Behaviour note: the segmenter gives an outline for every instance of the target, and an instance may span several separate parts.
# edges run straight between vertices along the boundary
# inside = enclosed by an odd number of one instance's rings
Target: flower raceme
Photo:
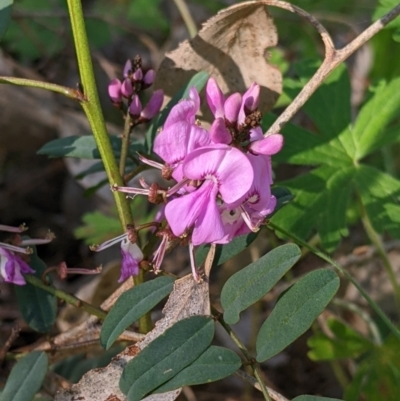
[[[155,184],[149,185],[142,181],[143,188],[119,187],[114,185],[112,189],[131,194],[145,194],[154,202],[165,202],[165,221],[162,231],[169,230],[168,238],[163,236],[162,244],[163,250],[156,250],[157,270],[166,245],[174,237],[189,245],[194,278],[199,279],[194,263],[193,246],[210,243],[227,243],[237,236],[254,231],[258,231],[260,226],[275,209],[276,199],[271,193],[272,175],[271,156],[279,152],[283,145],[283,137],[279,133],[264,137],[260,126],[261,114],[258,110],[260,87],[255,83],[242,95],[238,93],[225,97],[215,80],[210,78],[206,88],[206,99],[214,118],[209,130],[203,129],[195,119],[200,107],[200,98],[195,88],[190,89],[189,98],[183,100],[172,108],[161,131],[155,139],[153,151],[162,159],[163,163],[140,157],[143,162],[160,169],[164,178],[169,179],[173,178],[177,183],[168,189],[161,189]]]

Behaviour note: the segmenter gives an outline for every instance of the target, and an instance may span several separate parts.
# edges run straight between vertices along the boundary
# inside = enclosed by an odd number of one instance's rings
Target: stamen
[[[32,254],[33,252],[32,248],[28,247],[25,248],[5,243],[0,242],[0,247],[15,252],[22,253],[28,255]]]
[[[128,235],[125,233],[112,239],[106,241],[99,245],[94,244],[90,246],[89,247],[91,251],[98,252],[108,248],[111,246],[115,245],[115,244],[120,242]]]
[[[10,232],[17,233],[21,233],[29,229],[28,228],[25,224],[26,223],[22,223],[21,225],[17,227],[13,226],[3,225],[0,224],[0,231]]]

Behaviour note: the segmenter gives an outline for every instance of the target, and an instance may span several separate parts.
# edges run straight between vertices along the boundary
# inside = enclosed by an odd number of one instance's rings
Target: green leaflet
[[[29,401],[33,399],[36,393],[40,388],[47,371],[48,365],[48,360],[47,355],[43,352],[34,351],[30,353],[17,362],[17,363],[13,368],[0,397],[0,401]]]
[[[263,362],[268,359],[277,354],[294,341],[310,327],[312,323],[325,308],[335,294],[339,287],[339,278],[334,271],[325,269],[319,269],[307,274],[285,292],[278,302],[268,318],[263,324],[258,335],[256,343],[257,357],[257,362]]]
[[[285,244],[274,249],[255,262],[246,267],[230,277],[223,287],[221,294],[221,303],[224,310],[224,320],[229,324],[234,324],[238,322],[240,313],[256,302],[272,289],[273,287],[296,262],[301,257],[301,252],[298,246],[294,244]]]
[[[13,4],[13,0],[0,0],[0,38],[1,40],[7,30],[9,22],[11,17],[11,13]]]
[[[114,342],[123,331],[142,316],[149,311],[155,306],[172,291],[173,287],[174,278],[166,276],[148,281],[125,292],[120,296],[108,314],[103,324],[100,337],[100,343],[104,348],[109,349]]]
[[[55,296],[27,282],[24,286],[14,286],[20,311],[24,319],[31,328],[42,333],[48,332],[52,328],[57,316],[57,301]],[[34,275],[40,279],[47,267],[43,261],[37,256],[36,248],[32,246],[34,252],[30,257],[30,267],[35,271]]]
[[[154,393],[161,393],[180,388],[184,386],[190,386],[213,382],[222,379],[235,373],[240,367],[242,363],[239,357],[232,350],[217,346],[211,346],[190,365],[180,372],[173,378],[155,390]]]
[[[175,324],[154,340],[146,347],[137,354],[125,367],[120,380],[120,387],[122,392],[127,395],[129,401],[139,401],[147,394],[172,378],[198,358],[208,347],[212,340],[214,333],[214,322],[211,317],[201,316],[192,316],[192,317],[181,320]]]

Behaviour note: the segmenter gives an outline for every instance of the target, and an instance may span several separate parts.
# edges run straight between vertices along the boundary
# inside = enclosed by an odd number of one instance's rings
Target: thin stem
[[[211,310],[213,314],[218,320],[221,325],[229,335],[233,341],[237,346],[242,353],[247,362],[251,365],[254,375],[258,383],[259,383],[260,389],[266,401],[272,401],[270,397],[267,389],[263,381],[261,376],[261,372],[259,366],[249,352],[246,347],[232,329],[224,320],[220,312],[211,305]]]
[[[244,380],[249,383],[258,390],[261,391],[261,387],[258,381],[252,376],[248,374],[242,370],[239,370],[235,372],[236,376],[241,379]],[[270,388],[268,388],[268,392],[271,398],[275,401],[289,401],[289,400],[274,390]]]
[[[127,160],[129,145],[131,126],[131,122],[132,120],[130,116],[129,112],[126,112],[124,127],[123,133],[122,136],[122,141],[121,152],[119,170],[121,177],[124,177],[125,173],[126,160]]]
[[[400,287],[397,281],[396,275],[388,257],[380,237],[373,227],[373,226],[361,198],[360,194],[358,192],[357,196],[358,204],[361,216],[362,223],[367,234],[369,238],[374,245],[382,261],[390,282],[394,290],[395,295],[399,306],[400,306]]]
[[[59,85],[46,82],[28,79],[3,76],[0,76],[0,83],[16,85],[17,86],[24,86],[38,88],[47,90],[55,92],[63,95],[69,98],[80,101],[84,100],[83,94],[79,90]]]
[[[84,89],[84,94],[87,101],[81,103],[90,125],[106,171],[110,184],[123,185],[123,180],[118,168],[112,149],[101,108],[95,80],[93,70],[82,7],[80,0],[67,0],[73,35],[74,39],[82,85]],[[122,192],[113,191],[113,194],[120,220],[124,229],[130,224],[134,224],[130,207],[128,201]],[[150,331],[152,326],[148,324],[149,320],[149,316],[144,316],[139,321],[139,328],[142,333]],[[143,274],[134,277],[134,282],[136,286],[143,282]]]
[[[192,17],[191,15],[188,7],[184,0],[174,0],[174,2],[179,11],[188,31],[191,38],[195,37],[197,33],[197,30],[195,22]]]
[[[83,310],[90,314],[95,316],[102,320],[104,320],[107,314],[106,312],[100,309],[95,307],[88,303],[74,296],[63,291],[46,284],[38,278],[32,275],[28,274],[24,276],[24,277],[27,282],[50,293],[58,298],[63,300],[67,303]]]
[[[324,260],[334,267],[352,283],[360,293],[366,300],[371,307],[387,326],[396,338],[400,340],[400,332],[375,302],[371,298],[368,294],[352,276],[341,266],[327,255],[322,252],[296,236],[288,232],[282,228],[271,222],[268,223],[269,227],[280,232],[286,236],[292,239],[297,243],[302,246],[307,248],[317,256]]]

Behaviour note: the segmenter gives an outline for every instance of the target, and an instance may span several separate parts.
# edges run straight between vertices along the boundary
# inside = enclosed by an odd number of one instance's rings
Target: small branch
[[[2,363],[8,351],[14,342],[18,337],[21,329],[19,326],[17,326],[12,328],[9,337],[2,348],[0,350],[0,364]]]
[[[243,371],[242,370],[238,370],[235,374],[237,377],[249,383],[258,390],[261,391],[261,388],[259,383],[253,376],[249,375]],[[265,386],[267,389],[271,399],[275,401],[289,401],[289,400],[274,390],[266,386]]]
[[[267,131],[266,136],[280,131],[283,127],[305,103],[332,71],[372,37],[376,34],[395,18],[400,14],[400,4],[395,7],[385,15],[369,27],[345,47],[339,50],[335,48],[333,43],[326,29],[312,16],[303,10],[287,3],[276,0],[263,0],[263,4],[274,6],[288,10],[304,17],[315,27],[320,34],[325,46],[325,57],[321,65],[313,76],[297,96]]]
[[[55,84],[34,80],[22,78],[17,78],[4,76],[0,76],[0,83],[16,85],[17,86],[24,86],[38,88],[47,90],[55,92],[63,95],[69,98],[80,101],[84,100],[82,93],[77,89],[75,89]]]
[[[266,401],[272,401],[268,390],[263,381],[261,376],[261,372],[258,364],[250,354],[245,346],[237,336],[232,329],[224,320],[220,312],[211,305],[211,310],[213,315],[218,319],[218,321],[225,330],[242,353],[247,362],[251,365],[254,375],[256,379],[259,384],[259,389],[262,393]]]
[[[32,275],[28,274],[24,276],[24,277],[27,282],[50,293],[58,298],[63,300],[67,303],[72,305],[85,311],[92,315],[97,316],[99,319],[104,320],[107,314],[107,313],[100,309],[95,307],[88,303],[76,297],[61,290],[55,288],[44,283],[38,278]]]
[[[174,2],[179,11],[188,31],[191,38],[195,37],[197,33],[197,30],[196,25],[191,15],[187,5],[184,0],[174,0]]]

